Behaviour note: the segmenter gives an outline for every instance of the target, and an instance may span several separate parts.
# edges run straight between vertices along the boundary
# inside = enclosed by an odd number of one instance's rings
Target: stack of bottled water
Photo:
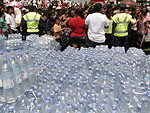
[[[114,47],[110,49],[106,46],[98,46],[95,48],[82,48],[79,50],[74,48],[68,47],[64,52],[56,51],[53,49],[45,49],[42,47],[33,48],[29,48],[29,51],[20,51],[15,52],[11,51],[9,59],[6,58],[5,52],[3,53],[2,72],[1,80],[3,81],[0,90],[0,94],[5,94],[1,98],[0,110],[3,112],[18,113],[150,113],[150,99],[149,66],[150,57],[145,55],[141,50],[134,48],[130,48],[126,55],[124,52],[124,49],[120,47]],[[16,100],[16,94],[19,97]]]
[[[22,42],[22,35],[20,34],[9,34],[8,37],[8,39],[4,41],[4,49],[9,52],[11,51],[9,50],[15,50],[15,51],[23,48],[24,46],[24,42]]]
[[[4,43],[6,39],[6,37],[1,35],[0,36],[0,50],[3,49],[4,49]]]
[[[55,41],[56,38],[53,36],[46,35],[46,34],[41,36],[40,38],[38,35],[33,34],[33,35],[28,36],[26,40],[27,44],[26,45],[30,48],[36,48],[34,47],[38,48],[37,47],[41,48],[42,47],[44,49],[48,49],[46,50],[51,49],[60,50],[60,44]]]
[[[30,89],[33,84],[31,84],[36,82],[35,72],[34,74],[34,69],[33,65],[34,57],[30,55],[28,50],[23,51],[19,50],[17,51],[12,51],[8,53],[4,51],[0,51],[0,66],[1,64],[0,71],[0,101],[3,103],[12,103],[16,102],[16,101],[21,99],[24,94]],[[30,82],[31,81],[33,82]]]

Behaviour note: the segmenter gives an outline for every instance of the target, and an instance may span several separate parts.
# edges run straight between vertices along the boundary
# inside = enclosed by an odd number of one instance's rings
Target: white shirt
[[[8,14],[7,13],[5,19],[7,24],[10,24],[12,30],[16,31],[15,19],[13,14],[10,15]]]
[[[137,31],[137,24],[133,24],[135,25],[132,25],[131,29],[135,31]],[[136,22],[136,18],[132,19],[131,18],[131,22],[135,23]]]
[[[105,33],[104,28],[105,26],[109,26],[109,24],[108,20],[106,16],[100,13],[95,13],[88,15],[85,21],[85,24],[88,25],[88,36],[90,40],[94,42],[101,43],[105,42]]]

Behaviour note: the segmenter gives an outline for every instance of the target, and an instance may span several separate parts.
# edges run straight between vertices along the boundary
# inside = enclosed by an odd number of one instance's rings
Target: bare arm
[[[11,35],[12,33],[12,32],[10,24],[8,24],[8,28]]]
[[[66,29],[67,27],[67,23],[69,23],[70,19],[71,18],[67,18],[64,22],[63,25]]]
[[[141,20],[139,19],[135,22],[131,22],[132,24],[133,25],[134,25]]]

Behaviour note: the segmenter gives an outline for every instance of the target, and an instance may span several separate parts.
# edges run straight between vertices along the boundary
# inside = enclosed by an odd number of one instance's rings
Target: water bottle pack
[[[150,58],[149,56],[145,56],[142,50],[134,48],[130,48],[126,55],[124,52],[124,48],[118,47],[113,47],[109,50],[107,46],[98,46],[95,48],[81,48],[80,50],[70,47],[69,47],[62,52],[60,51],[56,51],[56,46],[52,47],[55,42],[50,46],[48,46],[49,43],[43,41],[47,41],[50,39],[42,39],[46,36],[38,38],[34,35],[28,38],[31,42],[27,40],[26,47],[22,50],[12,51],[10,52],[0,51],[0,64],[2,65],[0,73],[0,112],[5,113],[64,113],[150,113],[150,95],[149,70]],[[34,42],[36,39],[36,43]]]

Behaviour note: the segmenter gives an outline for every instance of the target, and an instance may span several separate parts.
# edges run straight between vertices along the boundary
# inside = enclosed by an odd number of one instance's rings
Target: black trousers
[[[125,47],[125,51],[126,53],[129,47],[128,38],[128,36],[122,37],[118,37],[114,36],[112,42],[112,46],[116,46]]]
[[[87,47],[96,47],[98,45],[104,45],[104,43],[97,43],[92,41],[88,38],[87,37],[86,46]]]

